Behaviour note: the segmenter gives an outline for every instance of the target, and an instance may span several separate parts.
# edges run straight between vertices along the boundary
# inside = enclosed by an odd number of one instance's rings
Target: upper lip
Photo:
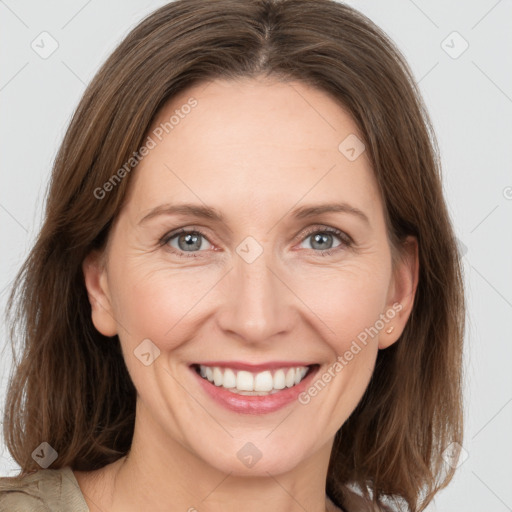
[[[301,367],[313,366],[315,363],[296,361],[274,361],[256,364],[237,361],[205,361],[196,363],[191,366],[200,365],[214,367],[221,367],[247,371],[255,373],[278,368]]]

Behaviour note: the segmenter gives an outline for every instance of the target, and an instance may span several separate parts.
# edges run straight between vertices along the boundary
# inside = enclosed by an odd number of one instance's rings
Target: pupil
[[[186,251],[195,249],[199,249],[201,244],[200,241],[198,244],[199,236],[196,234],[185,234],[180,237],[180,241],[185,240],[186,244],[184,249],[183,248],[181,248]]]
[[[313,246],[315,249],[315,244],[320,243],[325,243],[329,241],[329,237],[332,235],[326,234],[316,234],[314,237],[313,242]],[[321,247],[316,247],[316,248],[325,249],[320,246]]]

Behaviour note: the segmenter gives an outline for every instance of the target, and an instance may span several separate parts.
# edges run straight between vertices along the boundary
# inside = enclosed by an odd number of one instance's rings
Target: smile
[[[248,371],[222,367],[198,365],[200,375],[216,386],[224,388],[238,394],[249,396],[263,396],[275,393],[285,388],[290,388],[300,383],[309,370],[309,366],[282,368],[264,371],[256,373]]]
[[[203,392],[221,406],[237,413],[259,414],[273,412],[297,401],[297,396],[307,388],[320,366],[319,364],[305,364],[299,361],[291,363],[283,362],[255,365],[233,362],[197,363],[189,366]]]

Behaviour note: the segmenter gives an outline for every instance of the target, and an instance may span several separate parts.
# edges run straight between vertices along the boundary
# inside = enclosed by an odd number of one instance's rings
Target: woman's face
[[[96,328],[105,335],[119,335],[126,364],[138,393],[136,429],[138,438],[161,452],[178,443],[194,457],[227,473],[261,475],[284,472],[318,455],[328,459],[333,437],[355,408],[369,383],[378,351],[397,340],[406,322],[415,288],[415,263],[400,263],[393,274],[381,197],[357,128],[350,116],[326,94],[298,82],[274,83],[248,79],[239,82],[217,80],[194,87],[174,98],[159,114],[149,134],[146,155],[132,173],[128,198],[110,233],[104,259],[89,257],[83,265]],[[243,395],[256,384],[261,396]],[[295,366],[309,371],[299,383],[304,372],[289,370]]]

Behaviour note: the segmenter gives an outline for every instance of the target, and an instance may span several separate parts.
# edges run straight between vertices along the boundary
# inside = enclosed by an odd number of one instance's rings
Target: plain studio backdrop
[[[512,111],[512,30],[512,1],[494,0],[447,2],[436,0],[349,1],[390,35],[408,60],[419,85],[434,124],[442,154],[444,190],[462,252],[468,301],[465,364],[466,385],[465,438],[457,474],[448,488],[440,493],[428,512],[512,512],[512,386],[512,338],[509,327],[512,316]],[[5,311],[7,292],[13,278],[32,245],[41,224],[43,201],[51,166],[71,116],[85,88],[101,64],[131,28],[165,1],[117,0],[29,1],[0,0],[0,158],[0,233],[2,244],[0,275],[0,310]],[[1,326],[0,396],[3,404],[11,361],[3,320]],[[0,475],[15,475],[18,467],[0,442]]]

